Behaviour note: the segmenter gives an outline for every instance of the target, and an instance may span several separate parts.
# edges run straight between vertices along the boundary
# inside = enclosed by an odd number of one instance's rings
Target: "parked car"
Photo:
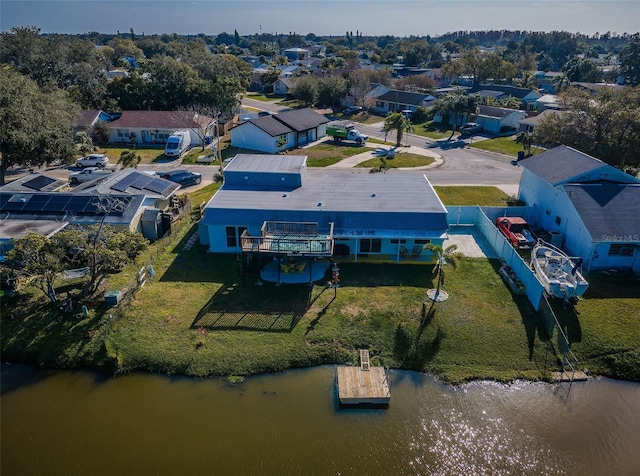
[[[481,132],[483,128],[482,125],[473,122],[469,122],[464,125],[465,126],[460,127],[459,132],[463,135],[467,135],[479,132]]]
[[[79,159],[76,164],[80,168],[91,167],[95,167],[102,168],[109,164],[109,158],[104,154],[91,154],[87,156]]]
[[[363,108],[359,106],[350,106],[352,107],[347,107],[347,108],[343,110],[343,115],[346,116],[356,114],[362,112]]]
[[[497,227],[501,231],[514,247],[526,249],[532,248],[536,242],[536,238],[531,231],[528,223],[522,217],[499,217],[496,222]]]
[[[202,180],[202,174],[185,169],[177,169],[171,171],[165,172],[161,172],[157,174],[159,177],[179,184],[183,187],[200,184]]]

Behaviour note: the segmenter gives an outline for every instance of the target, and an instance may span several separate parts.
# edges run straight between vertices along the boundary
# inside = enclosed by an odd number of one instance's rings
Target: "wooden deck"
[[[341,404],[348,405],[368,404],[371,405],[387,405],[390,400],[390,391],[388,382],[385,371],[383,367],[370,367],[369,354],[367,350],[361,350],[360,353],[361,366],[341,366],[337,367],[337,379],[339,400]]]
[[[556,382],[587,381],[588,377],[586,373],[582,371],[576,371],[575,373],[571,371],[565,371],[563,372],[552,372],[552,379]]]

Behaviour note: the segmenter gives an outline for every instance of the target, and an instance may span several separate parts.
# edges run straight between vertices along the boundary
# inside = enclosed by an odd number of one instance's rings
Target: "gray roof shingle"
[[[302,109],[297,109],[281,112],[273,116],[277,120],[294,130],[300,132],[315,128],[330,121],[327,118],[309,108],[304,108]]]
[[[584,184],[570,184],[562,186],[584,223],[589,233],[594,241],[617,242],[640,242],[640,194],[640,184],[623,184],[607,182]]]
[[[553,185],[558,185],[582,174],[607,166],[604,162],[570,147],[562,145],[537,155],[530,157],[519,162],[521,166],[529,170],[537,175],[547,182]]]

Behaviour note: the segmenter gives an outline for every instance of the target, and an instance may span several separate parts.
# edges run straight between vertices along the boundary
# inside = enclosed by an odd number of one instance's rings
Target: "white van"
[[[184,152],[188,150],[191,144],[191,136],[189,131],[185,130],[178,130],[171,134],[167,140],[164,154],[168,157],[180,157]]]

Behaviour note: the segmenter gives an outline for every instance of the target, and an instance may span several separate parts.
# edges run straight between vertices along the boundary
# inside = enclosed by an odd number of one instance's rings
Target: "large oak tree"
[[[0,184],[4,184],[7,170],[12,166],[21,166],[38,167],[60,161],[67,164],[73,161],[76,150],[72,137],[72,131],[76,121],[79,108],[68,100],[67,95],[62,91],[52,88],[40,88],[31,80],[5,66],[0,68],[0,153],[2,157],[0,167]]]

